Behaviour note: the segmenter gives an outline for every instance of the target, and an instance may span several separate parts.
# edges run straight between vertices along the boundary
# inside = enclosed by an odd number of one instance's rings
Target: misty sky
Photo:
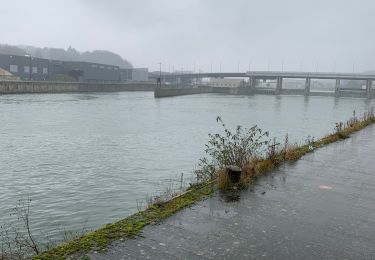
[[[225,0],[74,0],[17,0],[7,1],[3,0],[0,7],[1,38],[0,43],[68,48],[70,45],[80,51],[104,49],[116,52],[133,63],[134,67],[148,67],[152,70],[158,69],[158,62],[162,62],[164,70],[197,70],[212,71],[219,71],[221,62],[222,71],[238,71],[238,66],[241,72],[249,69],[264,70],[285,70],[352,71],[375,70],[375,0],[313,0],[309,1],[297,0]]]

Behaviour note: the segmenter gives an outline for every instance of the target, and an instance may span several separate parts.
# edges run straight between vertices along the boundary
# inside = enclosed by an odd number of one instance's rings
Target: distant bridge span
[[[276,80],[276,89],[275,94],[281,93],[282,89],[282,83],[284,78],[305,79],[305,95],[309,95],[310,91],[311,79],[331,79],[336,80],[335,89],[336,96],[340,94],[340,80],[362,80],[366,82],[366,91],[368,96],[371,96],[373,91],[373,81],[375,81],[375,74],[353,73],[345,73],[323,72],[303,72],[281,71],[247,71],[249,72],[237,73],[232,72],[198,73],[183,73],[165,74],[161,77],[165,80],[171,79],[196,78],[223,78],[227,77],[236,78],[236,77],[243,78],[250,78],[246,87],[251,88],[255,88],[258,80],[262,80],[267,79]],[[160,77],[159,75],[153,75],[154,79]]]
[[[323,79],[330,79],[353,80],[375,80],[375,74],[351,73],[344,73],[322,72],[292,72],[284,71],[286,72],[276,71],[249,71],[247,72],[238,73],[232,72],[225,72],[203,73],[183,73],[163,74],[161,77],[166,79],[173,78],[205,78],[236,77],[253,77],[261,79],[266,79],[289,78],[300,78]],[[160,76],[154,75],[155,78]]]

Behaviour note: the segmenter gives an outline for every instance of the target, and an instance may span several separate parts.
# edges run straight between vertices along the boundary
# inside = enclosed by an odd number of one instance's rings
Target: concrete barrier
[[[207,93],[213,93],[211,87],[192,87],[176,88],[170,87],[166,88],[165,87],[161,88],[156,88],[154,92],[154,95],[156,98],[169,97],[177,96],[186,95],[200,94]]]
[[[280,95],[305,95],[305,89],[281,89]]]
[[[165,97],[169,97],[185,95],[201,94],[208,93],[226,94],[230,94],[234,95],[239,94],[239,88],[223,87],[198,86],[196,87],[182,87],[178,88],[173,86],[166,88],[167,87],[157,88],[155,89],[154,96],[158,98]]]
[[[230,94],[235,95],[239,93],[239,88],[229,87],[212,87],[212,92],[210,93],[217,93],[226,94]]]
[[[34,93],[52,93],[75,92],[110,92],[133,91],[154,91],[156,85],[152,83],[104,83],[100,84],[96,83],[63,82],[33,81],[0,81],[0,94],[11,94]]]

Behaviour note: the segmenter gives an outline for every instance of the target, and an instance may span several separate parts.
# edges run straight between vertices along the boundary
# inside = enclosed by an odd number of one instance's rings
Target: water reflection
[[[275,112],[279,112],[282,104],[282,99],[283,97],[279,95],[276,95],[275,98],[275,102],[274,106]]]
[[[334,102],[334,107],[332,108],[337,109],[339,105],[339,103],[340,98],[339,97],[335,97],[333,98]]]
[[[336,121],[343,121],[352,115],[352,111],[356,110],[360,114],[375,102],[368,100],[343,98],[339,100],[327,97],[275,96],[258,95],[245,97],[218,95],[200,95],[161,99],[155,99],[153,93],[136,92],[132,93],[100,93],[84,94],[80,93],[36,95],[18,95],[0,96],[0,202],[0,224],[9,220],[9,209],[13,208],[17,200],[31,194],[33,210],[35,217],[32,226],[36,232],[53,233],[58,226],[71,230],[82,230],[82,220],[92,215],[87,224],[87,229],[94,229],[137,211],[137,199],[143,199],[157,191],[160,183],[166,184],[169,178],[183,171],[188,178],[198,160],[204,154],[204,145],[207,141],[207,134],[219,132],[219,126],[215,120],[216,116],[221,116],[229,128],[238,125],[250,127],[256,124],[281,140],[288,134],[291,143],[304,140],[309,135],[318,138],[331,131]],[[239,191],[235,191],[230,194],[223,194],[221,199],[229,201],[228,205],[234,205],[233,201],[243,202]],[[333,108],[332,102],[337,102]]]

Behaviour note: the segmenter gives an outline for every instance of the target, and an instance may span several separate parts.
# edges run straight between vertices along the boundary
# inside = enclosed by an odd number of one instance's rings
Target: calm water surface
[[[330,97],[272,96],[254,96],[198,95],[159,99],[154,99],[153,93],[144,92],[121,93],[5,95],[0,97],[0,223],[10,222],[9,210],[16,205],[18,199],[30,197],[32,201],[32,227],[42,240],[41,232],[57,239],[63,229],[78,230],[84,226],[89,229],[98,228],[104,224],[123,218],[137,210],[137,199],[143,199],[162,189],[167,181],[178,176],[182,171],[186,177],[190,175],[203,151],[208,133],[219,131],[219,126],[214,119],[220,115],[228,126],[242,125],[248,127],[258,124],[262,128],[270,131],[272,136],[284,137],[287,132],[292,140],[302,142],[308,136],[319,137],[333,131],[334,123],[351,117],[353,109],[361,114],[375,103],[365,99],[334,98]]]

